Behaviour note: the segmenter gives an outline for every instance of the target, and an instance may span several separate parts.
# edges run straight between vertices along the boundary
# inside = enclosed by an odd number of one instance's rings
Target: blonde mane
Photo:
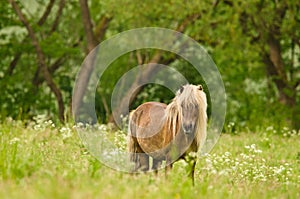
[[[187,106],[192,105],[197,105],[199,110],[195,132],[195,138],[197,146],[197,150],[203,147],[206,137],[207,120],[207,116],[206,112],[207,106],[206,96],[203,91],[202,86],[197,86],[188,84],[182,87],[184,88],[182,92],[178,91],[176,94],[176,96],[171,103],[167,106],[166,111],[166,115],[167,127],[172,134],[173,139],[179,131],[179,128],[181,128],[182,120],[182,104]]]

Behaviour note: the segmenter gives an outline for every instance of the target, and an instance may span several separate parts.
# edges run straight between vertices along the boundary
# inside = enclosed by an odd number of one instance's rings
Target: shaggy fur
[[[191,151],[196,152],[203,146],[206,138],[207,118],[206,112],[207,106],[206,96],[201,86],[189,85],[189,84],[182,87],[177,92],[175,97],[170,104],[167,105],[162,103],[154,102],[148,102],[141,105],[130,114],[128,149],[130,153],[130,160],[135,164],[134,171],[142,170],[143,171],[147,171],[150,169],[149,164],[149,157],[153,157],[153,165],[152,169],[157,169],[162,161],[166,161],[167,165],[172,166],[173,162],[180,158],[184,158],[187,153]],[[182,127],[186,124],[189,124],[194,127],[192,132],[189,134],[184,131]],[[195,113],[193,117],[185,117],[183,113],[191,113]]]

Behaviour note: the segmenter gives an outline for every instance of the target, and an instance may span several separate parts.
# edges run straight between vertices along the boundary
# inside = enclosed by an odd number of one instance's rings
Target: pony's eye
[[[201,92],[203,89],[202,85],[199,85],[198,88]]]
[[[180,88],[180,93],[182,93],[184,89],[184,87],[182,85]]]

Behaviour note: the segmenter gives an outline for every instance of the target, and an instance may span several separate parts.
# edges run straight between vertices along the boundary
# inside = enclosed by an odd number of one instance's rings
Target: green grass
[[[140,198],[300,198],[300,136],[296,132],[284,129],[279,133],[270,128],[254,133],[239,132],[234,135],[230,134],[223,134],[211,153],[199,159],[197,165],[195,187],[186,175],[187,164],[182,161],[177,162],[166,179],[162,171],[157,176],[152,173],[136,175],[132,175],[115,171],[99,163],[83,146],[72,126],[55,127],[50,120],[37,123],[29,123],[26,128],[22,123],[8,120],[5,124],[0,124],[0,198]]]

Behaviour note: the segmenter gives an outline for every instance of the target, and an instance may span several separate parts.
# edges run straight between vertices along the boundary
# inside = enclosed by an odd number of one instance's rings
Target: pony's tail
[[[129,160],[132,162],[136,162],[137,160],[136,154],[137,148],[136,144],[137,146],[136,138],[132,137],[134,136],[128,135],[128,144]]]
[[[140,169],[144,170],[144,166],[146,171],[148,167],[147,168],[146,156],[147,155],[143,153],[143,151],[140,146],[137,139],[137,135],[135,121],[133,121],[132,115],[134,114],[134,110],[130,115],[130,118],[128,128],[128,144],[129,160],[132,164],[133,163],[132,171],[134,172]]]
[[[135,134],[136,134],[135,130],[136,131],[135,127],[132,123],[132,118],[133,112],[131,112],[130,115],[129,119],[128,132],[128,144],[129,160],[132,162],[137,162],[137,158],[136,154],[138,149],[137,146],[138,143]]]

